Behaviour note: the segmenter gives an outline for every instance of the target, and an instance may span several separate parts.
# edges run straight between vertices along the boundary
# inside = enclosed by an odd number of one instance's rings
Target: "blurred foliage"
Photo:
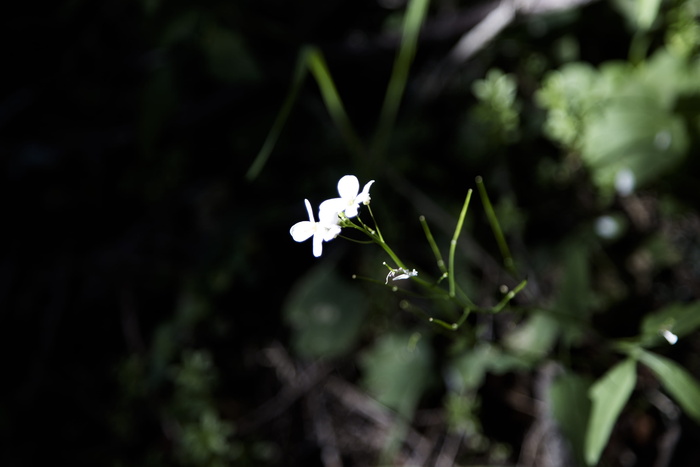
[[[361,326],[366,314],[366,306],[362,294],[344,282],[329,265],[321,264],[307,273],[303,280],[298,281],[285,306],[285,318],[293,332],[292,346],[298,354],[308,358],[333,358],[350,352],[356,344]]]

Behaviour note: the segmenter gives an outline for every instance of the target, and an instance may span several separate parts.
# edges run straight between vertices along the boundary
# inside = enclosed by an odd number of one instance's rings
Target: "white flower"
[[[315,221],[309,201],[305,198],[305,203],[309,217],[309,221],[302,221],[293,225],[290,230],[290,234],[296,242],[302,242],[313,236],[313,253],[316,258],[322,255],[322,242],[331,240],[337,236],[340,232],[341,228],[338,224],[338,219],[337,214],[319,212],[319,222]]]
[[[359,194],[359,182],[356,176],[350,175],[346,175],[339,180],[338,185],[338,190],[340,197],[327,200],[320,204],[320,213],[333,213],[337,214],[343,212],[349,218],[357,216],[360,204],[369,204],[370,200],[369,190],[374,181],[370,181],[364,186],[363,190]]]

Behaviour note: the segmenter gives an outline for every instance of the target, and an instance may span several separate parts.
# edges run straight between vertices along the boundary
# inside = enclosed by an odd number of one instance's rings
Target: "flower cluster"
[[[319,221],[315,222],[310,202],[305,198],[305,203],[309,217],[309,221],[302,221],[293,225],[290,230],[291,237],[297,242],[302,242],[312,237],[313,253],[316,258],[322,255],[322,243],[333,239],[341,232],[341,219],[357,217],[360,204],[368,205],[370,201],[369,189],[375,180],[368,182],[360,193],[358,178],[352,175],[346,175],[340,179],[337,186],[340,197],[329,199],[321,203],[318,215]]]

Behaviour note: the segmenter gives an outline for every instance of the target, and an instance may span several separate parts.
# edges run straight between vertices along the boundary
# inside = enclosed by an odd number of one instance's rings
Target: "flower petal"
[[[314,234],[313,241],[313,255],[316,257],[320,257],[322,253],[322,247],[323,237],[322,232],[318,231]]]
[[[309,217],[309,221],[314,222],[314,219],[312,210],[310,202],[309,203],[308,199],[304,199],[307,210],[308,215]]]
[[[359,182],[357,178],[353,175],[346,175],[339,180],[338,185],[338,190],[340,197],[348,201],[352,201],[357,195],[359,191]]]
[[[333,198],[325,201],[320,204],[319,209],[319,217],[330,218],[333,216],[337,217],[338,213],[342,212],[347,206],[347,201],[341,198]]]
[[[332,225],[330,226],[326,226],[325,228],[325,232],[323,236],[323,240],[325,241],[329,241],[337,237],[337,236],[341,231],[341,227],[338,225]]]
[[[359,204],[369,204],[370,198],[371,200],[369,192],[371,186],[374,182],[374,180],[372,180],[366,184],[365,185],[361,193],[356,197],[355,201]]]
[[[293,225],[290,230],[290,234],[296,242],[302,242],[306,240],[311,237],[314,233],[316,229],[316,225],[314,222],[306,221],[302,221]]]
[[[354,204],[347,206],[345,210],[345,215],[349,218],[351,218],[357,216],[358,212],[359,205],[357,204]]]

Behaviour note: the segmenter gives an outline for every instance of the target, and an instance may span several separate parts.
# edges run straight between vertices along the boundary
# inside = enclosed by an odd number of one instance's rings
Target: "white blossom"
[[[342,212],[349,218],[357,216],[360,204],[368,205],[370,202],[369,190],[374,181],[372,180],[366,184],[361,192],[359,192],[359,180],[353,175],[346,175],[340,179],[337,186],[340,197],[326,200],[320,206],[320,213],[335,213],[336,215]]]
[[[303,242],[312,236],[313,250],[314,257],[320,257],[322,253],[322,242],[334,239],[340,233],[341,228],[338,224],[339,220],[337,214],[326,212],[319,212],[319,222],[315,222],[310,202],[305,198],[305,203],[309,217],[309,221],[302,221],[293,225],[290,230],[290,234],[296,242]]]

